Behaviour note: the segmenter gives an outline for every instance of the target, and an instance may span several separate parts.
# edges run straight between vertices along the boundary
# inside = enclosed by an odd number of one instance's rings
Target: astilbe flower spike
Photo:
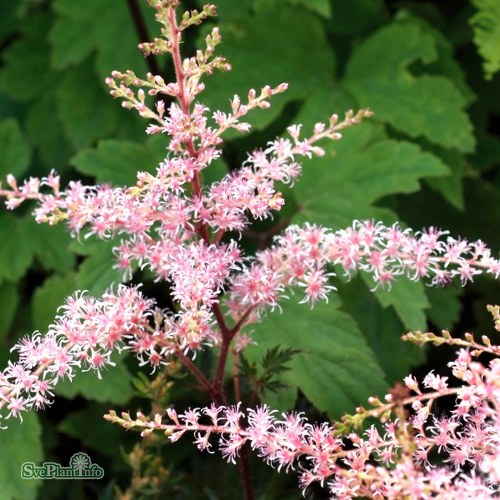
[[[262,308],[276,306],[280,298],[285,296],[286,288],[294,285],[304,289],[303,302],[313,303],[320,299],[327,300],[329,292],[335,289],[329,279],[335,274],[326,267],[331,264],[340,265],[347,277],[357,270],[371,274],[376,286],[388,286],[401,274],[414,281],[423,279],[433,286],[447,285],[453,278],[458,277],[463,286],[477,275],[483,273],[491,274],[497,279],[500,275],[500,261],[491,256],[491,251],[480,241],[470,243],[465,240],[451,238],[447,232],[433,228],[415,233],[410,229],[403,229],[397,224],[389,226],[371,221],[354,221],[352,227],[336,231],[305,223],[303,227],[292,225],[279,235],[268,249],[258,252],[247,268],[232,279],[228,302],[235,317],[250,306],[257,312]]]
[[[387,226],[376,221],[355,221],[351,227],[335,231],[314,225],[288,226],[267,248],[247,257],[237,238],[256,220],[272,218],[285,202],[276,183],[291,184],[301,175],[300,159],[324,155],[320,140],[340,140],[342,130],[372,115],[370,111],[348,112],[342,119],[333,114],[326,123],[317,123],[308,137],[303,135],[300,124],[288,127],[287,134],[250,153],[241,166],[210,185],[203,185],[203,171],[221,156],[222,134],[231,128],[243,134],[251,130],[245,116],[253,110],[269,108],[271,97],[287,90],[286,84],[249,91],[245,99],[236,95],[229,100],[230,111],[210,110],[197,99],[204,89],[203,79],[215,70],[229,71],[230,65],[213,51],[222,38],[215,27],[195,57],[181,59],[182,31],[216,13],[213,4],[176,18],[177,0],[148,0],[162,26],[162,38],[139,45],[145,55],[171,54],[177,80],[167,84],[160,75],[147,74],[143,79],[131,71],[115,72],[106,81],[112,96],[149,121],[146,133],[166,136],[166,156],[154,173],[138,172],[135,186],[85,186],[76,180],[61,190],[59,175],[53,172],[43,179],[31,178],[21,184],[9,174],[6,189],[0,189],[9,210],[28,200],[36,201],[35,220],[51,224],[65,222],[74,237],[120,238],[115,250],[116,265],[128,279],[136,267],[151,270],[157,282],[168,282],[173,305],[170,310],[160,310],[135,287],[120,286],[96,298],[80,292],[67,299],[47,333],[23,338],[13,349],[20,356],[0,373],[0,407],[4,418],[21,416],[23,411],[49,405],[54,385],[62,378],[73,378],[77,369],[101,371],[112,365],[112,351],[128,350],[153,370],[175,358],[180,360],[215,404],[178,414],[172,409],[150,420],[140,413],[136,419],[111,412],[107,418],[128,428],[141,427],[143,435],[162,429],[172,442],[191,432],[199,449],[211,451],[211,437],[217,435],[222,456],[235,463],[247,444],[270,465],[285,470],[299,469],[302,490],[315,481],[328,485],[334,498],[369,497],[458,498],[465,493],[481,498],[493,492],[493,484],[498,481],[498,363],[482,366],[470,357],[486,350],[466,339],[473,352],[462,351],[452,367],[454,375],[464,382],[464,389],[451,389],[445,380],[431,374],[423,381],[424,392],[414,378],[406,378],[406,386],[416,393],[382,403],[375,398],[372,410],[362,409],[343,426],[375,416],[385,423],[383,436],[373,426],[364,434],[340,433],[341,425],[311,424],[304,415],[294,413],[279,415],[265,405],[243,411],[241,404],[229,405],[223,386],[227,354],[243,349],[252,340],[241,335],[242,326],[260,320],[292,292],[301,290],[303,302],[313,304],[335,290],[332,266],[339,266],[348,277],[355,271],[370,273],[376,286],[388,286],[400,276],[438,286],[458,277],[463,285],[481,273],[500,276],[500,263],[482,241],[471,243],[434,228],[415,233],[398,225]],[[192,361],[198,350],[210,347],[220,350],[212,381]],[[429,405],[443,395],[456,395],[457,407],[450,419],[434,420]],[[433,449],[447,453],[449,466],[428,470],[428,456]],[[414,333],[417,341],[449,342],[449,337],[439,337]],[[460,475],[455,469],[467,463],[476,475]],[[407,419],[408,406],[416,413]]]
[[[50,403],[53,388],[59,380],[73,378],[77,369],[82,371],[95,370],[100,378],[100,371],[114,364],[111,358],[112,351],[121,347],[126,337],[142,338],[149,329],[149,318],[153,302],[143,297],[138,288],[120,286],[116,292],[108,291],[98,300],[80,292],[67,299],[54,323],[50,325],[46,334],[36,333],[31,337],[22,338],[11,350],[18,352],[19,358],[17,362],[9,361],[8,366],[0,374],[0,409],[7,409],[6,419],[12,416],[22,417],[21,412],[32,409],[39,409]]]
[[[369,498],[469,499],[473,498],[488,499],[500,495],[500,358],[496,357],[486,366],[474,359],[485,352],[500,355],[499,346],[493,346],[486,336],[482,345],[469,336],[467,340],[451,337],[447,331],[441,336],[417,332],[405,336],[405,340],[466,346],[473,351],[462,348],[450,365],[453,375],[463,384],[458,387],[450,387],[447,379],[430,372],[420,384],[412,375],[405,378],[405,387],[387,395],[384,402],[372,397],[370,409],[358,408],[356,415],[346,415],[340,424],[311,424],[302,413],[278,413],[265,405],[243,411],[240,405],[229,407],[212,405],[201,409],[192,409],[180,414],[171,408],[149,420],[139,412],[134,419],[127,412],[119,416],[112,410],[104,418],[127,429],[140,428],[142,437],[161,430],[172,443],[185,435],[194,434],[194,443],[199,450],[211,452],[216,439],[220,452],[227,461],[234,463],[246,443],[268,464],[280,470],[298,470],[300,487],[304,492],[314,481],[327,485],[332,499]],[[455,405],[449,416],[434,416],[431,408],[439,398],[455,396]],[[355,431],[369,417],[381,419],[384,431],[373,425],[361,434]]]

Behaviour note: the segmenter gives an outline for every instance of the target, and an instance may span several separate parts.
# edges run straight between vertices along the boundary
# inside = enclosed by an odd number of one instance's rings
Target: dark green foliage
[[[226,111],[235,92],[245,96],[249,88],[289,82],[289,91],[273,100],[271,110],[251,113],[252,135],[228,134],[228,153],[204,175],[207,182],[221,177],[226,169],[237,169],[250,147],[265,147],[270,132],[281,134],[290,123],[301,122],[307,131],[333,113],[367,106],[376,113],[370,122],[346,131],[342,141],[325,145],[326,156],[304,162],[302,178],[287,195],[288,204],[276,224],[310,222],[337,229],[351,224],[353,219],[372,218],[414,227],[435,226],[449,229],[454,236],[485,240],[496,252],[500,247],[498,224],[500,213],[500,104],[500,38],[500,2],[495,0],[404,2],[393,0],[218,0],[219,24],[223,38],[219,51],[233,66],[233,71],[206,79],[205,104]],[[152,68],[135,47],[140,41],[125,0],[8,0],[0,3],[0,181],[10,172],[20,178],[46,175],[53,167],[62,174],[63,181],[106,182],[120,186],[133,183],[138,170],[153,172],[165,154],[165,137],[145,137],[146,122],[120,107],[108,94],[103,80],[112,70],[132,69],[140,76]],[[297,407],[337,418],[361,404],[372,394],[384,395],[390,385],[426,362],[426,351],[398,341],[408,329],[454,328],[457,334],[483,323],[483,304],[498,302],[500,286],[483,280],[463,292],[454,284],[446,289],[430,290],[421,283],[397,282],[391,290],[369,291],[374,285],[365,275],[346,282],[338,269],[337,292],[328,303],[310,309],[292,298],[252,328],[255,341],[240,358],[240,377],[249,379],[244,405],[263,401],[282,411]],[[26,415],[24,425],[10,420],[10,430],[0,432],[0,488],[2,499],[35,498],[40,484],[20,479],[21,462],[49,460],[66,464],[69,450],[88,452],[94,462],[106,467],[106,477],[91,490],[66,483],[38,490],[39,497],[68,497],[76,490],[82,497],[109,498],[116,484],[125,492],[131,476],[123,461],[133,462],[130,434],[120,442],[120,431],[98,417],[107,407],[149,413],[152,399],[146,389],[157,379],[147,373],[139,376],[136,360],[116,355],[117,366],[98,379],[93,373],[78,374],[74,382],[58,385],[56,406],[36,415]],[[71,240],[64,227],[36,226],[27,208],[11,213],[0,207],[0,358],[5,366],[17,338],[38,329],[45,332],[65,296],[80,288],[98,294],[124,277],[114,266],[113,242]],[[219,479],[226,469],[216,458],[207,461],[187,442],[165,447],[151,447],[171,476],[153,462],[170,498],[225,498],[214,480],[203,489],[195,478],[202,462],[205,476]],[[171,370],[167,380],[175,380],[167,402],[183,409],[207,403],[190,378]],[[255,468],[260,491],[287,491],[278,480]],[[185,57],[211,26],[192,29],[183,49]],[[159,32],[144,1],[140,6],[151,38]],[[210,353],[195,360],[204,370],[214,368]],[[256,224],[252,231],[268,235],[274,228]],[[165,77],[172,73],[165,59],[157,61]],[[246,234],[240,243],[250,250],[256,246]]]
[[[470,21],[474,31],[474,40],[483,59],[484,70],[487,78],[491,79],[492,75],[500,70],[500,4],[494,0],[472,0],[473,5],[477,8],[477,11]]]
[[[241,379],[247,382],[251,388],[253,397],[261,399],[266,391],[276,392],[289,386],[279,379],[279,375],[292,369],[285,365],[292,360],[294,356],[300,352],[299,350],[290,348],[281,348],[278,346],[274,346],[266,352],[260,362],[249,362],[244,355],[241,357],[240,374]]]

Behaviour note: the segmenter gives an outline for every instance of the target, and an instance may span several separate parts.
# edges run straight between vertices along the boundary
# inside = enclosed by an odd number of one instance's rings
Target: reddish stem
[[[241,401],[240,385],[239,372],[238,361],[239,363],[239,356],[238,352],[234,349],[232,349],[233,363],[233,385],[234,389],[235,401],[237,402]]]
[[[243,315],[238,321],[231,329],[230,332],[233,336],[237,334],[244,324],[248,317],[254,309],[254,306],[252,306],[247,309]]]
[[[244,486],[245,500],[253,500],[254,496],[253,486],[250,475],[250,469],[248,459],[248,443],[245,443],[241,449],[239,457],[237,461],[240,473],[241,480]]]
[[[210,397],[215,403],[220,404],[224,404],[225,400],[221,394],[217,394],[213,386],[210,382],[205,376],[193,362],[193,361],[186,356],[185,356],[180,350],[176,352],[176,355],[187,369],[189,370],[199,383],[202,388],[208,393]]]
[[[226,361],[231,341],[238,330],[228,328],[219,306],[215,304],[213,311],[220,329],[222,340],[221,352],[219,358],[213,383],[211,384],[193,363],[186,356],[182,361],[201,383],[216,404],[224,404],[226,400],[223,389],[223,379]],[[175,9],[169,9],[168,16],[171,32],[172,54],[176,77],[179,88],[178,100],[184,114],[189,117],[191,100],[186,92],[185,81],[186,76],[183,70],[180,49],[180,31],[177,24]],[[238,461],[246,500],[252,500],[254,497],[246,453],[242,449],[242,455]],[[194,196],[200,197],[202,192],[202,185],[200,175],[196,172],[191,183]],[[192,139],[188,139],[185,143],[189,155],[196,160],[203,150],[197,149]],[[210,236],[208,227],[201,221],[197,227],[197,232],[206,243],[210,245]]]

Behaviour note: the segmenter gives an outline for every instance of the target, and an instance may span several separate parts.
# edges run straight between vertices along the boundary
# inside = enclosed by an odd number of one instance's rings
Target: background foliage
[[[497,223],[500,212],[500,99],[500,3],[494,0],[408,2],[391,0],[219,0],[217,20],[224,40],[221,51],[233,65],[232,73],[215,75],[207,82],[206,105],[225,110],[233,94],[245,95],[249,88],[289,82],[289,91],[275,98],[271,110],[253,115],[253,133],[244,137],[229,134],[223,161],[214,168],[214,177],[241,164],[249,150],[280,134],[290,123],[302,122],[306,129],[330,114],[367,106],[376,113],[371,122],[347,131],[342,142],[327,145],[327,156],[306,162],[302,178],[289,194],[278,224],[309,221],[337,229],[350,224],[353,219],[376,218],[388,223],[399,221],[416,229],[432,225],[449,229],[456,236],[484,240],[497,252],[500,248]],[[66,182],[77,177],[87,182],[133,183],[136,170],[153,170],[165,154],[163,138],[144,136],[145,123],[110,98],[103,81],[113,69],[134,69],[138,75],[148,71],[147,63],[135,47],[140,40],[127,0],[4,0],[0,5],[0,178],[11,172],[19,177],[40,176],[55,167]],[[336,281],[339,292],[329,303],[310,310],[292,300],[253,330],[258,344],[247,351],[248,366],[261,367],[266,352],[276,346],[301,350],[287,363],[288,371],[279,371],[280,391],[264,391],[264,400],[281,409],[297,408],[322,418],[337,418],[376,393],[380,394],[411,370],[444,370],[447,360],[398,340],[408,329],[449,328],[487,331],[484,304],[498,302],[499,286],[483,279],[463,291],[454,285],[442,290],[428,289],[421,283],[398,282],[389,291],[368,292],[374,285],[363,275],[346,283],[341,276]],[[115,484],[125,488],[131,476],[127,456],[138,437],[112,427],[100,418],[108,408],[147,408],[147,399],[141,396],[137,368],[126,359],[117,359],[117,368],[104,374],[102,382],[90,374],[80,374],[72,384],[60,384],[54,406],[1,433],[0,486],[5,498],[110,497]],[[0,209],[0,359],[5,365],[17,337],[48,326],[65,296],[80,288],[97,294],[123,278],[113,267],[112,243],[71,240],[63,227],[36,226],[28,209],[14,213]],[[238,498],[236,472],[218,459],[195,453],[189,443],[166,447],[153,443],[165,465],[168,498]],[[98,483],[22,481],[19,474],[21,462],[49,460],[66,465],[73,452],[86,451],[107,473]],[[255,471],[262,498],[299,498],[294,482],[258,467]],[[178,380],[167,399],[179,408],[205,402],[178,373]],[[184,47],[186,56],[209,25],[192,32]],[[150,36],[158,32],[145,5],[139,4]],[[258,225],[251,229],[264,239],[274,228]],[[147,284],[145,291],[162,298],[166,292]],[[172,69],[160,59],[161,74],[171,78]],[[223,490],[217,488],[219,470],[228,479]],[[197,361],[208,368],[213,360],[208,354]],[[248,250],[255,248],[255,240],[244,238]],[[184,2],[187,8],[197,7],[195,0]]]

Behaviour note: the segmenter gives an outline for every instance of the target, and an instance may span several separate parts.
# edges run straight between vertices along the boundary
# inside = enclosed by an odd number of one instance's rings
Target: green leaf
[[[75,2],[71,0],[56,0],[53,5],[58,16],[50,34],[50,40],[53,48],[51,56],[53,68],[64,68],[81,62],[94,51],[97,51],[96,68],[100,77],[103,79],[110,74],[113,69],[125,70],[130,69],[144,73],[146,69],[144,58],[138,49],[134,50],[138,42],[130,13],[125,2],[118,0],[87,0],[83,2]],[[99,116],[100,111],[94,110]]]
[[[79,171],[88,175],[95,176],[98,182],[110,182],[115,186],[132,185],[136,183],[138,171],[146,171],[154,173],[158,164],[158,156],[147,146],[127,141],[109,140],[104,140],[99,142],[97,149],[85,149],[81,151],[71,160],[71,164],[75,166]]]
[[[421,150],[419,146],[405,141],[383,140],[366,146],[362,151],[353,151],[351,156],[343,156],[349,163],[336,170],[334,177],[337,182],[344,184],[344,188],[349,188],[345,195],[359,202],[371,203],[387,195],[395,192],[404,193],[412,192],[419,189],[419,178],[430,176],[440,176],[448,173],[448,169],[437,157]],[[356,161],[357,168],[348,168],[354,166]]]
[[[317,304],[311,311],[294,299],[283,303],[283,314],[270,314],[264,323],[256,326],[253,336],[258,345],[246,348],[249,356],[261,357],[268,349],[279,344],[283,348],[291,348],[300,350],[287,365],[292,369],[284,373],[280,377],[285,383],[297,388],[321,411],[326,411],[332,419],[337,419],[345,412],[353,411],[356,406],[365,403],[369,396],[377,394],[381,396],[386,389],[384,375],[373,352],[368,346],[357,326],[349,316],[339,310],[334,302]]]
[[[69,245],[72,241],[67,229],[64,225],[49,226],[44,224],[38,224],[32,219],[26,222],[30,224],[29,229],[33,239],[36,241],[35,254],[40,263],[44,269],[54,271],[60,274],[64,274],[73,270],[76,264],[76,257],[69,249]]]
[[[10,173],[16,176],[22,175],[26,170],[30,160],[31,152],[29,147],[24,138],[18,123],[12,119],[0,122],[0,177],[3,178]]]
[[[404,277],[398,277],[391,285],[391,289],[379,287],[374,292],[381,305],[385,308],[389,306],[393,306],[397,314],[406,329],[413,330],[425,330],[427,325],[426,316],[423,311],[430,306],[426,296],[424,284],[420,281],[414,282]],[[373,287],[373,280],[365,275],[362,276],[367,279],[369,286]]]
[[[58,383],[55,389],[56,394],[71,399],[80,394],[87,399],[103,403],[111,403],[119,405],[126,403],[132,397],[134,392],[132,386],[132,377],[126,366],[122,357],[115,355],[111,358],[117,365],[101,372],[102,379],[98,378],[97,373],[92,370],[85,372],[78,372],[72,382],[66,379]]]
[[[265,391],[261,401],[265,403],[270,407],[279,411],[283,411],[283,412],[291,410],[294,406],[297,399],[297,387],[286,385],[275,392]]]
[[[25,274],[33,259],[35,249],[35,245],[29,231],[29,227],[25,223],[25,219],[8,214],[0,214],[0,283],[5,279],[12,281],[16,281]]]
[[[441,148],[427,148],[433,154],[441,159],[447,165],[450,170],[450,175],[438,178],[426,179],[426,183],[434,190],[440,193],[447,202],[457,209],[461,211],[465,210],[465,205],[463,191],[463,181],[467,171],[469,160],[462,154],[454,150],[448,150]]]
[[[484,59],[483,64],[485,74],[487,79],[491,79],[494,73],[500,70],[500,3],[496,0],[472,0],[472,2],[478,10],[470,20],[474,34],[474,40],[479,52]]]
[[[416,76],[409,68],[413,64],[421,61],[424,65],[435,61],[438,56],[434,37],[414,23],[393,23],[380,30],[357,46],[348,64],[344,84],[358,101],[361,107],[368,107],[376,113],[377,119],[384,121],[413,138],[423,136],[433,143],[465,152],[473,151],[475,144],[470,121],[464,110],[467,101],[451,80],[443,77],[426,74]]]
[[[289,89],[285,94],[271,98],[271,108],[264,113],[257,111],[248,116],[255,129],[260,129],[270,123],[279,115],[286,104],[306,96],[317,88],[332,83],[335,57],[327,40],[324,28],[317,16],[299,7],[290,6],[285,9],[269,7],[260,9],[254,14],[239,18],[231,18],[221,23],[220,28],[224,40],[223,53],[234,68],[230,73],[215,73],[207,82],[207,88],[204,98],[207,105],[213,110],[229,110],[229,100],[236,92],[245,103],[249,88],[260,89],[266,85],[275,86],[283,82],[289,82]]]
[[[103,88],[99,85],[98,78],[90,64],[88,62],[75,68],[68,69],[62,78],[57,90],[58,107],[61,120],[68,136],[75,148],[80,148],[88,146],[98,139],[111,134],[117,126],[120,109],[106,94]]]
[[[449,34],[440,31],[433,26],[440,24],[437,19],[433,25],[422,18],[411,14],[405,13],[405,22],[410,21],[417,24],[424,32],[432,37],[435,45],[436,53],[436,57],[434,61],[425,64],[425,72],[434,75],[446,77],[447,79],[451,80],[464,97],[467,105],[471,104],[476,98],[476,96],[469,86],[463,66],[455,56],[456,47],[451,42]],[[418,69],[418,62],[414,69]],[[455,39],[455,44],[458,45]]]
[[[431,321],[440,329],[452,329],[454,325],[459,320],[461,309],[460,297],[462,294],[462,288],[455,286],[444,288],[439,288],[429,287],[426,291],[431,306],[428,312],[428,315]]]
[[[391,386],[407,375],[413,367],[420,365],[425,361],[425,351],[422,347],[401,341],[401,335],[407,331],[393,308],[383,309],[378,300],[365,284],[360,276],[355,278],[338,288],[344,304],[343,308],[355,319],[368,343],[371,348],[375,353],[378,361],[387,377],[388,382]]]
[[[104,420],[103,416],[108,410],[100,405],[93,404],[84,410],[71,412],[57,427],[60,432],[64,433],[73,438],[80,440],[85,447],[96,451],[105,456],[117,458],[116,451],[124,447],[124,436],[123,429]],[[93,425],[88,425],[90,421]]]
[[[282,349],[278,346],[276,346],[267,351],[262,360],[262,367],[265,371],[267,376],[271,377],[275,374],[281,373],[290,369],[286,365],[299,351],[295,349]]]
[[[0,71],[0,89],[16,100],[30,100],[44,93],[54,85],[54,75],[50,70],[48,61],[49,53],[49,47],[45,36],[52,19],[48,13],[39,11],[36,15],[26,18],[21,24],[21,36],[7,47],[2,54],[3,65]]]
[[[21,478],[21,468],[23,463],[28,462],[39,464],[43,457],[41,438],[41,428],[36,413],[24,413],[22,423],[17,419],[11,419],[7,422],[3,421],[2,425],[8,424],[8,429],[0,431],[0,448],[2,452],[0,456],[0,488],[3,500],[18,499],[35,499],[37,490],[41,483],[39,479],[28,480]]]
[[[349,35],[366,32],[375,25],[385,19],[384,10],[384,3],[380,0],[351,0],[347,2],[344,0],[331,0],[332,21],[331,26],[332,31],[344,35]]]
[[[324,144],[326,152],[325,157],[309,159],[303,169],[303,173],[295,189],[298,199],[302,202],[301,209],[293,221],[307,221],[335,228],[343,227],[351,224],[354,219],[374,218],[394,222],[396,218],[392,213],[373,206],[375,202],[385,196],[396,193],[409,193],[419,189],[419,179],[446,175],[449,170],[439,158],[423,150],[416,144],[384,138],[384,133],[380,126],[369,122],[345,131],[343,138],[337,142]],[[338,94],[324,90],[311,97],[301,112],[301,116],[311,119],[316,118],[316,114],[310,116],[308,111],[311,107],[315,108],[323,102],[323,110],[334,98],[338,100],[337,106],[347,104],[342,92]]]
[[[47,168],[54,168],[55,165],[59,174],[63,173],[67,166],[69,158],[72,153],[72,149],[67,139],[63,124],[58,113],[54,112],[57,108],[56,96],[51,93],[48,93],[35,100],[29,107],[26,120],[26,128],[29,135],[30,142],[37,147],[41,159],[45,164]]]
[[[74,273],[63,276],[55,275],[48,278],[43,282],[43,285],[37,288],[34,293],[31,305],[33,326],[37,330],[46,331],[48,326],[53,323],[58,309],[63,303],[66,298],[74,293],[77,289],[76,278]]]
[[[0,287],[0,306],[1,310],[0,319],[0,339],[4,338],[8,332],[12,324],[19,302],[19,295],[17,289],[13,284],[7,283],[3,283]]]
[[[116,258],[113,253],[114,242],[100,241],[98,245],[92,246],[91,250],[88,256],[80,266],[77,275],[77,284],[79,289],[87,290],[93,295],[97,295],[103,292],[113,284],[123,283],[123,270],[118,270],[113,267],[116,263]]]
[[[103,244],[106,246],[111,242],[90,237],[92,238],[82,238],[74,239],[70,242],[69,247],[70,251],[71,251],[78,255],[84,256],[88,256],[100,251]],[[115,243],[119,240],[113,240]]]
[[[289,8],[288,5],[298,6],[306,8],[326,18],[331,17],[331,9],[330,0],[260,0],[254,0],[254,5],[257,10],[262,7],[266,8],[270,5],[281,6],[281,8]],[[283,3],[289,4],[285,7],[283,7]]]
[[[99,23],[101,18],[102,9],[113,2],[103,2],[89,0],[85,2],[74,2],[62,0],[52,2],[53,8],[57,15],[57,19],[52,28],[49,39],[52,45],[51,61],[54,68],[63,68],[81,62],[91,53],[95,46]]]
[[[109,76],[113,70],[117,69],[123,71],[130,69],[144,76],[149,69],[143,54],[137,47],[138,43],[143,41],[138,37],[127,2],[120,0],[108,0],[104,3],[100,0],[94,0],[101,6],[106,5],[99,25],[98,44],[96,67],[98,73],[102,80]],[[151,38],[160,34],[160,24],[155,21],[150,7],[144,2],[140,2],[139,7],[143,12],[143,18]]]

